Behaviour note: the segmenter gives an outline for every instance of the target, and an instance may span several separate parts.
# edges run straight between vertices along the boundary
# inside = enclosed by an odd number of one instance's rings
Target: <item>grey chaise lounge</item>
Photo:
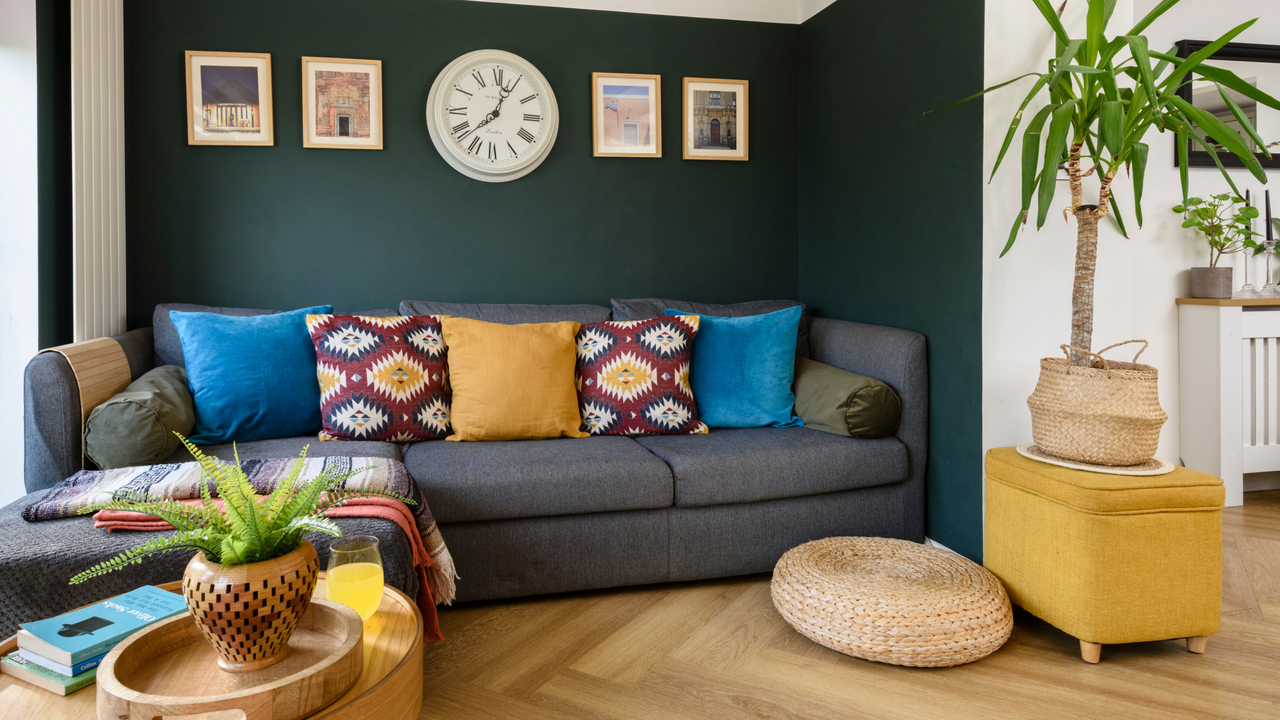
[[[925,337],[911,331],[812,317],[798,351],[818,361],[880,379],[902,398],[903,420],[894,436],[871,440],[847,438],[805,428],[716,429],[706,436],[618,437],[489,443],[317,442],[314,436],[239,444],[241,457],[293,456],[309,443],[310,454],[390,457],[403,461],[422,489],[457,565],[459,602],[642,584],[703,579],[769,571],[787,549],[809,540],[838,535],[867,535],[923,540],[928,391]],[[65,582],[73,573],[145,539],[143,534],[95,531],[87,518],[25,524],[19,514],[48,488],[82,468],[79,397],[71,370],[61,355],[46,352],[30,361],[25,376],[25,497],[0,510],[0,632],[10,634],[17,625],[141,585],[178,579],[190,554],[179,553],[71,588]],[[153,326],[118,335],[135,378],[158,364],[184,365],[181,346],[167,312],[172,309],[244,314],[273,312],[184,305],[158,305]],[[406,302],[402,314],[436,313],[501,322],[600,321],[612,319],[606,306],[477,305]],[[412,595],[417,589],[407,544],[392,523],[370,519],[340,519],[344,532],[374,534],[381,537],[388,582]],[[321,536],[312,538],[324,561],[329,543]],[[213,446],[211,453],[229,458],[231,446]],[[170,461],[190,459],[182,449]]]

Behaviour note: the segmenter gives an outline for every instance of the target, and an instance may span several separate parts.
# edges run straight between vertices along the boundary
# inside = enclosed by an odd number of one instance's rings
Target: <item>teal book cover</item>
[[[19,646],[65,665],[72,665],[105,652],[136,631],[158,621],[187,610],[184,597],[152,586],[144,586],[131,592],[73,612],[44,620],[21,624],[24,633],[19,633]]]
[[[68,695],[92,684],[96,681],[97,666],[73,677],[66,676],[27,660],[15,653],[4,657],[2,661],[4,673],[18,678],[60,695]]]

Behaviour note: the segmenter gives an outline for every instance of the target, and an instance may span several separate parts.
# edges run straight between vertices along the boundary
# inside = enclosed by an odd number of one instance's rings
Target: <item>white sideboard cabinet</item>
[[[1177,300],[1179,315],[1179,375],[1181,460],[1186,467],[1219,476],[1224,479],[1227,506],[1243,505],[1244,473],[1280,471],[1280,300],[1218,300],[1183,298]]]

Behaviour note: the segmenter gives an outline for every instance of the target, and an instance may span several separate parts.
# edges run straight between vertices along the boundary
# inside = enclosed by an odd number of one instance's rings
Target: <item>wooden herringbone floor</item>
[[[1134,718],[1280,718],[1280,491],[1248,494],[1245,507],[1224,512],[1224,601],[1221,633],[1210,638],[1206,655],[1188,654],[1183,643],[1170,641],[1105,647],[1101,665],[1083,663],[1076,640],[1019,610],[1013,637],[1001,650],[980,662],[948,669],[911,669],[862,661],[824,649],[792,631],[771,607],[768,576],[616,590],[446,608],[439,616],[447,641],[429,646],[425,656],[423,718],[593,719],[754,718]]]

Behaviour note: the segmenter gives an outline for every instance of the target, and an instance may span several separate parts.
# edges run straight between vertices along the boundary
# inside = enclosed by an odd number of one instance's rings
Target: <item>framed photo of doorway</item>
[[[683,78],[683,158],[687,160],[719,160],[748,161],[748,81],[701,78]]]
[[[595,157],[658,158],[662,157],[661,130],[661,76],[619,73],[592,73],[593,122],[593,153]]]
[[[185,51],[188,145],[245,145],[274,146],[271,70],[271,55],[263,53],[218,52]]]
[[[302,57],[304,144],[305,148],[359,149],[382,150],[383,144],[381,61],[310,57]]]

